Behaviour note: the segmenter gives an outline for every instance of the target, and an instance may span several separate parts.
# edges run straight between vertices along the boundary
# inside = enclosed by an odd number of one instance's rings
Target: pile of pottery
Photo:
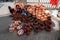
[[[17,32],[18,35],[22,35],[24,33],[24,29],[23,31],[21,24],[21,21],[18,20],[16,21],[13,20],[11,24],[10,23],[9,32],[13,32],[15,29],[19,32]]]
[[[47,11],[46,13],[46,9],[45,6],[41,4],[42,5],[26,5],[28,4],[24,5],[23,3],[18,3],[20,4],[16,4],[16,6],[14,8],[8,7],[10,11],[11,15],[9,16],[12,16],[12,20],[14,20],[11,24],[9,30],[9,32],[13,32],[16,28],[18,31],[18,35],[22,35],[23,33],[27,33],[25,34],[30,35],[31,31],[34,30],[36,32],[38,32],[42,30],[47,30],[45,31],[51,32],[52,30],[52,26],[51,28],[52,22],[51,16]],[[24,26],[22,28],[21,23],[24,23]]]
[[[44,5],[40,4],[42,5],[38,5],[30,6],[27,8],[27,11],[33,15],[34,16],[36,16],[36,18],[42,21],[48,20],[47,19],[47,17],[51,15],[48,13],[46,13],[46,9]]]

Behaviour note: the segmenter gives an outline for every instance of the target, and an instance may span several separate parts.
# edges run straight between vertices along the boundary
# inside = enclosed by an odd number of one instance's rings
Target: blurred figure
[[[12,9],[9,5],[8,8],[11,14],[10,16],[14,16],[13,15],[15,11],[13,7]]]

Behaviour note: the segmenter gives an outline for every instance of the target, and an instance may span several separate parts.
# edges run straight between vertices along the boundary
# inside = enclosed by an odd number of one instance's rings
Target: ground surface
[[[16,31],[12,32],[14,33],[9,33],[8,30],[9,25],[11,21],[11,18],[7,16],[5,17],[0,17],[0,40],[57,40],[59,33],[58,31],[46,32],[45,30],[41,31],[40,32],[36,34],[37,33],[31,32],[32,33],[28,36],[24,35],[20,36],[18,36]]]

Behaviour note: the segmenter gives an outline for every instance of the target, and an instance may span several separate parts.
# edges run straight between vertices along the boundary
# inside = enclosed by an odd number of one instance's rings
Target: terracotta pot
[[[29,24],[26,24],[24,28],[25,28],[26,31],[31,31],[31,27],[32,28]]]
[[[39,29],[42,30],[46,27],[43,26],[39,26]]]
[[[39,32],[39,30],[40,32],[39,27],[37,27],[33,30],[36,32]]]
[[[51,26],[46,26],[45,28],[47,29],[45,30],[51,32],[52,30]]]
[[[47,25],[52,25],[52,21],[48,20],[44,23]]]
[[[40,21],[39,24],[40,31],[41,29],[42,31],[45,27],[44,26],[44,22]]]
[[[33,22],[34,20],[31,16],[29,19],[30,22]]]
[[[22,10],[24,8],[25,4],[24,3],[20,3],[19,5],[21,8]]]
[[[23,27],[20,25],[18,27],[17,25],[17,30],[19,30]]]
[[[15,29],[16,28],[13,27],[9,28],[9,32],[13,32]]]
[[[16,33],[20,36],[23,35],[24,31],[25,30],[21,29]]]
[[[37,19],[35,19],[33,23],[34,25],[38,25],[38,23],[39,23]]]
[[[28,35],[30,35],[30,32],[28,31],[25,33]]]
[[[33,30],[34,29],[34,25],[32,24],[29,25],[31,26],[30,29]]]

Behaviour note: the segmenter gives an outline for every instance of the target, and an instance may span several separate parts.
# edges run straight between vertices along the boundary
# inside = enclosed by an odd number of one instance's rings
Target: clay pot
[[[28,11],[27,14],[27,16],[30,17],[32,17],[32,13],[31,15]]]
[[[28,12],[32,14],[33,12],[32,8],[30,8],[32,7],[28,8]]]
[[[32,30],[28,27],[24,29],[26,29],[26,31],[30,31]]]
[[[44,16],[45,20],[47,20],[47,16],[45,14]]]
[[[28,35],[30,35],[30,32],[28,31],[25,33]]]
[[[46,26],[45,29],[46,31],[51,32],[52,30],[51,26]]]
[[[24,28],[25,33],[27,33],[27,31],[31,32],[33,28],[32,25],[28,24],[26,24]]]
[[[39,23],[37,19],[35,19],[35,22],[34,20],[33,25],[38,25],[38,23]]]
[[[13,27],[15,25],[12,23],[8,26]]]
[[[35,20],[31,17],[29,17],[29,21],[32,22]]]
[[[39,19],[40,19],[41,15],[36,15],[36,18]]]
[[[12,27],[16,28],[16,26],[15,22],[13,23],[11,23],[10,28]]]
[[[19,20],[16,21],[20,24],[21,24],[21,21]]]
[[[21,25],[18,23],[20,22],[15,21],[14,25],[15,24],[17,26]]]
[[[30,29],[33,30],[34,29],[34,25],[32,24],[30,24]]]
[[[27,20],[29,19],[25,16],[22,16],[22,20],[20,21],[27,22],[29,22]]]
[[[15,29],[16,28],[13,27],[9,28],[9,32],[13,32]]]
[[[20,25],[18,27],[17,25],[17,30],[19,30],[23,27]]]
[[[28,35],[30,35],[31,30],[26,30],[28,29],[24,28],[24,32]]]
[[[44,23],[47,25],[52,25],[52,21],[48,20]]]
[[[44,27],[44,22],[41,22],[40,20],[39,25],[39,29],[42,30],[46,27]]]
[[[36,32],[39,32],[39,30],[40,32],[39,27],[37,27],[33,30]]]
[[[46,27],[43,26],[39,26],[39,29],[42,30]]]
[[[21,29],[16,33],[20,36],[23,35],[24,31],[25,30]]]
[[[41,4],[40,7],[41,10],[45,10],[46,9],[45,6]]]
[[[16,10],[20,8],[20,7],[21,6],[17,5],[15,6]]]
[[[40,17],[42,18],[39,20],[44,21],[47,19],[45,17]]]
[[[20,3],[19,5],[21,8],[22,10],[24,8],[25,4],[24,3]]]
[[[26,16],[25,19],[28,23],[29,19],[28,16],[27,18]]]

